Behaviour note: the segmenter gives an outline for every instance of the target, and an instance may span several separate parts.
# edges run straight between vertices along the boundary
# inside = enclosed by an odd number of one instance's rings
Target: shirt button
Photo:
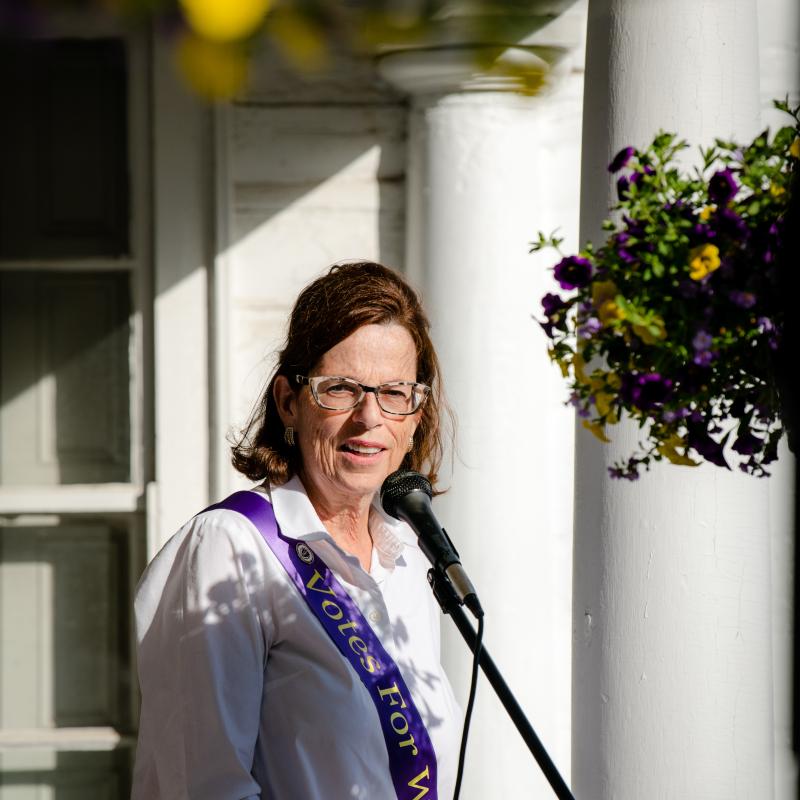
[[[371,622],[376,623],[380,622],[381,618],[381,614],[378,610],[374,609],[369,612],[368,617]]]

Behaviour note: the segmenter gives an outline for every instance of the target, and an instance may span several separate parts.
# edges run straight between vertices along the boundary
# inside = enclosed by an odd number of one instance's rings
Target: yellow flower
[[[216,42],[230,42],[245,38],[254,33],[263,20],[271,4],[271,0],[180,0],[187,22],[194,31],[204,38]]]
[[[601,370],[595,370],[587,383],[591,388],[595,406],[599,414],[604,417],[606,422],[610,424],[616,424],[618,419],[611,406],[612,403],[615,399],[615,395],[606,391],[607,388],[618,389],[622,382],[615,373],[611,372],[606,373]]]
[[[602,391],[598,391],[593,394],[595,405],[599,414],[606,419],[609,424],[616,424],[619,420],[611,407],[611,403],[615,399],[614,395]]]
[[[625,313],[617,304],[614,300],[609,299],[605,301],[598,307],[597,312],[598,318],[603,325],[607,325],[616,320],[621,320],[625,319]]]
[[[600,440],[605,443],[609,443],[611,441],[605,434],[603,426],[599,422],[586,420],[583,420],[582,425]]]
[[[267,29],[273,40],[280,49],[287,60],[297,67],[304,70],[318,71],[325,67],[328,60],[328,53],[324,37],[319,27],[313,24],[304,14],[286,8],[277,10],[269,17]]]
[[[591,291],[592,293],[592,302],[595,307],[599,309],[602,304],[608,300],[615,298],[618,293],[618,289],[614,282],[610,280],[604,281],[596,281],[592,283]]]
[[[657,447],[658,452],[665,457],[672,463],[677,465],[694,466],[698,466],[700,462],[695,461],[686,455],[687,444],[679,435],[674,435]],[[684,451],[683,455],[677,452],[677,447],[682,447]]]
[[[583,369],[586,365],[584,360],[580,353],[576,352],[573,356],[572,363],[573,370],[576,380],[585,385],[590,385],[590,380]]]
[[[790,155],[796,159],[800,159],[800,137],[796,137],[790,146],[789,151]]]
[[[562,373],[562,377],[567,378],[569,377],[568,364],[565,360],[559,358],[556,354],[555,349],[551,348],[548,351],[548,355],[553,362],[557,363]]]
[[[700,211],[699,216],[700,220],[704,222],[708,221],[711,215],[716,208],[715,204],[714,205],[706,206]]]
[[[693,248],[690,252],[690,278],[694,280],[700,280],[704,278],[719,267],[721,263],[719,256],[719,248],[715,245],[706,243]]]
[[[769,187],[769,191],[772,196],[778,198],[786,192],[785,188],[779,185],[777,185],[773,182],[771,182]]]
[[[244,88],[248,74],[248,55],[237,45],[211,42],[191,34],[186,34],[179,40],[176,51],[178,66],[191,87],[202,96],[211,100],[230,100]]]
[[[632,325],[633,332],[646,344],[654,344],[659,340],[666,338],[666,332],[663,320],[659,317],[654,317],[647,325],[637,324]]]
[[[597,281],[592,284],[592,303],[596,309],[598,318],[603,325],[607,325],[616,320],[621,320],[625,318],[625,313],[617,304],[615,299],[619,292],[617,287],[611,279],[606,281]]]

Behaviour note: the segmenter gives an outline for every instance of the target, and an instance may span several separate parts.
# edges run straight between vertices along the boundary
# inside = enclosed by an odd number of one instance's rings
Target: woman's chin
[[[352,487],[354,493],[364,494],[373,493],[379,490],[384,480],[394,470],[386,450],[374,457],[365,457],[348,453],[341,453],[342,458],[339,463],[339,476],[347,486]]]

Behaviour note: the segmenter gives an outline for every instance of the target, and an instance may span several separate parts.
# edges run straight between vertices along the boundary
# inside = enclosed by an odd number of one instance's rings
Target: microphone
[[[386,513],[407,523],[417,535],[420,548],[436,570],[447,577],[458,598],[459,602],[467,606],[476,618],[482,617],[484,613],[477,596],[475,589],[461,565],[459,555],[446,532],[437,521],[431,506],[432,489],[429,481],[422,474],[409,470],[396,470],[385,479],[380,490],[381,505]]]

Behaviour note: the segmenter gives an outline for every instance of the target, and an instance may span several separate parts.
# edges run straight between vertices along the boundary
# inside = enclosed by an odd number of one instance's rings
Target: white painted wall
[[[274,365],[273,353],[281,346],[290,309],[301,289],[336,261],[358,258],[377,260],[402,269],[404,242],[405,111],[397,97],[374,74],[369,81],[342,65],[339,79],[350,77],[343,88],[328,75],[296,87],[293,96],[277,81],[274,62],[259,64],[252,96],[219,112],[217,156],[218,244],[214,283],[219,335],[226,344],[216,350],[215,494],[219,496],[247,482],[232,470],[225,437],[246,421]]]

